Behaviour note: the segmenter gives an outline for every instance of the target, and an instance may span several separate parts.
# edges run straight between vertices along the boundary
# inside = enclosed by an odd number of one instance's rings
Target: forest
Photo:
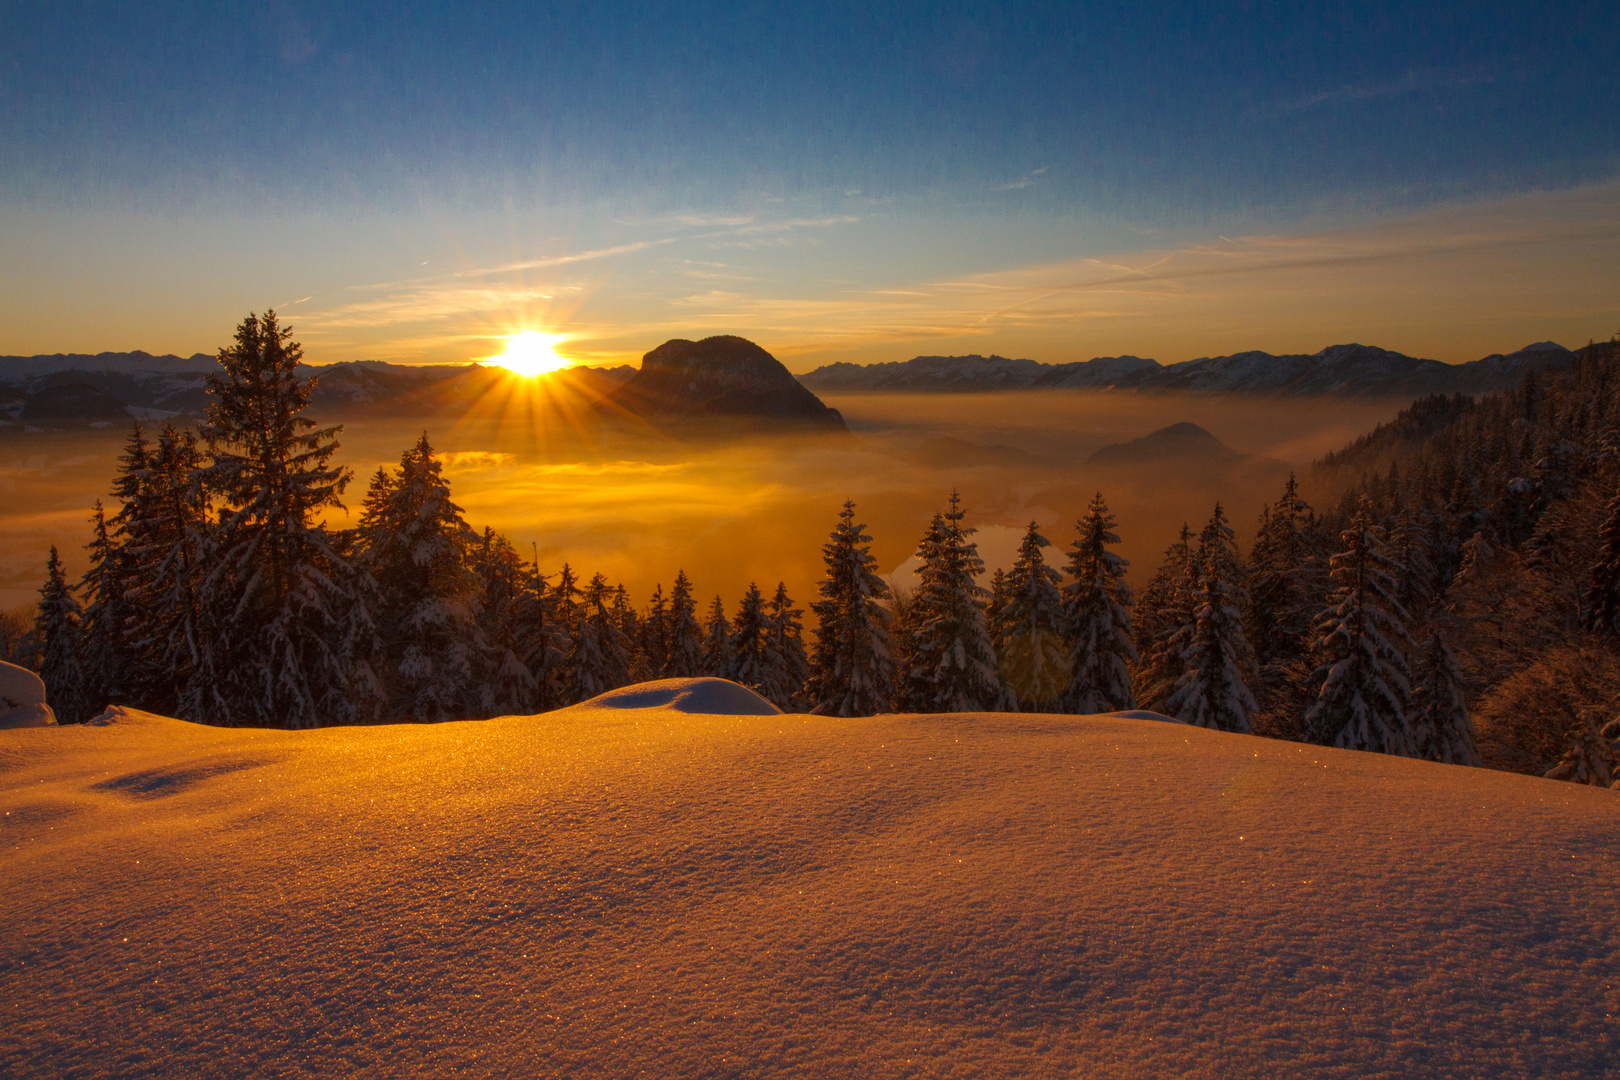
[[[1308,490],[1333,493],[1333,506],[1313,509],[1294,477],[1261,513],[1248,551],[1241,550],[1227,508],[1217,503],[1202,528],[1186,527],[1136,596],[1126,583],[1116,522],[1100,492],[1060,549],[1031,521],[1014,565],[987,580],[961,500],[953,491],[918,541],[919,585],[898,593],[878,574],[855,503],[846,501],[823,548],[826,571],[806,616],[784,587],[750,587],[734,609],[704,599],[682,570],[638,608],[624,587],[564,565],[548,573],[499,534],[466,522],[426,433],[390,468],[370,476],[355,529],[322,524],[354,478],[332,462],[340,429],[305,418],[311,387],[294,373],[302,351],[271,314],[245,319],[208,382],[209,409],[198,429],[131,430],[112,485],[113,505],[92,510],[88,572],[70,583],[53,548],[33,620],[0,627],[4,656],[40,672],[60,721],[80,722],[117,703],[215,725],[289,727],[449,720],[544,712],[650,679],[715,675],[745,684],[784,710],[855,716],[886,712],[1019,711],[1082,714],[1144,708],[1208,728],[1604,784],[1617,782],[1620,681],[1620,343],[1588,345],[1566,372],[1527,376],[1519,388],[1493,397],[1429,396],[1312,468]]]

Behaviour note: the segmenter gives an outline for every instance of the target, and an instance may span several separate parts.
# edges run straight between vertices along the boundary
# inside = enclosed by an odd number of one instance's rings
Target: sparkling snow
[[[290,732],[212,729],[127,711],[107,724],[0,731],[0,1075],[11,1076],[1183,1076],[1613,1076],[1620,1056],[1620,794],[1570,784],[1221,733],[1130,717],[738,715],[736,696],[689,684],[548,714],[480,722]],[[689,703],[732,704],[732,716],[679,711]]]

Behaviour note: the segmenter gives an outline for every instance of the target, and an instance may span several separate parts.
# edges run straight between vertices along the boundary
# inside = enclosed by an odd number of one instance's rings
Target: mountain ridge
[[[823,366],[798,377],[805,386],[821,392],[870,390],[942,392],[1075,388],[1335,396],[1414,396],[1436,393],[1491,393],[1515,386],[1527,370],[1564,369],[1574,362],[1574,353],[1555,342],[1543,341],[1462,364],[1448,364],[1359,343],[1331,345],[1314,354],[1275,354],[1254,350],[1163,365],[1154,360],[1129,355],[1058,364],[974,354],[960,357],[920,356],[908,361],[861,366],[845,362]]]

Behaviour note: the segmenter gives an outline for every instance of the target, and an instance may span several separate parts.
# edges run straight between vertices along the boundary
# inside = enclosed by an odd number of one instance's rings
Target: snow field
[[[130,712],[109,725],[0,731],[0,1076],[548,1076],[1605,1076],[1620,1057],[1619,799],[1614,792],[1499,773],[1287,743],[1124,717],[708,715],[621,704],[494,721],[290,732],[216,729]]]

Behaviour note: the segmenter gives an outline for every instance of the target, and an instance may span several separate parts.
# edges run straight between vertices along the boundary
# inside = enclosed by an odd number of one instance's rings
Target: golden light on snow
[[[571,362],[556,353],[556,346],[566,339],[567,335],[544,333],[530,330],[521,332],[507,337],[505,351],[501,355],[490,358],[491,362],[528,378],[551,372],[570,366]]]

